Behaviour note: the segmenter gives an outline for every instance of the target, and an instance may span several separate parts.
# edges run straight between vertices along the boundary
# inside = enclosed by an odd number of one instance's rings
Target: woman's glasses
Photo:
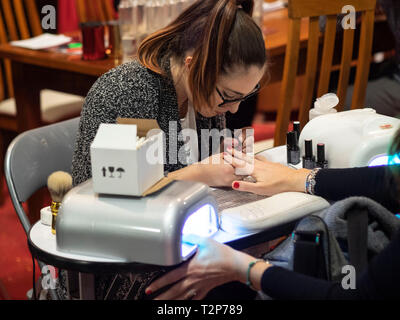
[[[241,98],[235,99],[226,99],[221,93],[217,87],[216,86],[216,90],[223,102],[218,105],[218,107],[221,107],[230,104],[241,102],[255,95],[260,89],[260,84],[257,84],[257,85],[253,91],[247,95]]]

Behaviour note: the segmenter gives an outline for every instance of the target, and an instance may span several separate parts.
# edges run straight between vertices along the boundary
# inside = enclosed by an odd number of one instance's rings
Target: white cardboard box
[[[136,196],[141,196],[150,188],[164,177],[164,168],[163,161],[147,161],[147,152],[152,146],[153,150],[157,139],[162,139],[162,131],[146,140],[146,142],[138,148],[136,148],[136,137],[146,136],[148,130],[158,128],[156,120],[128,119],[129,121],[133,120],[137,124],[101,124],[98,130],[95,138],[90,147],[93,184],[94,192],[98,193],[119,195]],[[143,121],[145,129],[139,127]]]

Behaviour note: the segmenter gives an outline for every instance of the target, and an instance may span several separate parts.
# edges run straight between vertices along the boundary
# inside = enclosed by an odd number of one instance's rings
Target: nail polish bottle
[[[293,124],[293,130],[296,134],[297,143],[299,143],[300,131],[300,122],[298,121],[294,121]]]
[[[312,141],[313,140],[305,140],[305,154],[303,157],[303,168],[310,169],[314,169],[315,167],[315,157],[313,156]]]
[[[293,131],[287,133],[287,163],[296,165],[296,164],[300,163],[300,151],[297,140],[296,135],[297,134]]]
[[[325,146],[323,143],[319,143],[317,146],[317,158],[316,167],[323,168],[328,168],[328,162],[325,158]]]

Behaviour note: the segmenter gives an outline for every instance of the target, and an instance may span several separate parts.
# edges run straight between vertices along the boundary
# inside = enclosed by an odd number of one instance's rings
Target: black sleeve
[[[400,230],[396,236],[386,248],[370,262],[365,272],[357,277],[356,285],[356,289],[343,289],[340,283],[335,283],[311,277],[279,267],[270,267],[264,273],[261,280],[261,288],[264,293],[275,299],[338,299],[342,300],[359,299],[400,299],[398,291],[400,287]]]
[[[397,189],[393,171],[389,166],[381,166],[377,167],[370,167],[339,169],[323,169],[318,172],[315,178],[316,182],[314,193],[326,199],[336,201],[352,196],[364,196],[372,199],[386,207],[390,211],[395,213],[399,212],[400,208],[397,198]]]

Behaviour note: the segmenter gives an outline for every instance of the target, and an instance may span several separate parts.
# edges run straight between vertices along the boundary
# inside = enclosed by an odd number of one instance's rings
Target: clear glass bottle
[[[177,8],[176,4],[178,0],[165,0],[166,4],[166,5],[168,8],[168,19],[167,24],[168,24],[175,20],[178,15]]]
[[[157,30],[163,28],[169,24],[169,11],[168,0],[157,0],[157,6],[158,10],[157,15],[158,22],[157,26]]]
[[[183,5],[184,0],[176,0],[176,15],[177,13],[176,17],[180,15],[181,14],[183,10],[183,7],[184,3]]]
[[[122,52],[122,61],[123,63],[131,60],[135,52],[135,39],[136,29],[135,22],[133,18],[134,6],[135,5],[134,0],[121,0],[118,9],[119,20],[121,40]]]
[[[253,18],[259,27],[262,28],[263,20],[263,6],[264,0],[254,0]]]
[[[133,14],[133,19],[134,23],[136,26],[135,34],[136,42],[136,47],[139,47],[138,46],[143,39],[148,35],[147,27],[146,6],[146,0],[135,0],[136,4],[134,7]]]
[[[195,2],[192,0],[182,0],[183,5],[182,7],[182,11],[186,10],[189,6],[190,6]]]
[[[170,0],[170,17],[171,21],[175,20],[178,17],[179,13],[179,9],[178,2],[179,4],[180,0]]]
[[[156,30],[156,25],[156,2],[153,0],[150,0],[146,1],[146,9],[147,29],[147,33],[149,34]]]

